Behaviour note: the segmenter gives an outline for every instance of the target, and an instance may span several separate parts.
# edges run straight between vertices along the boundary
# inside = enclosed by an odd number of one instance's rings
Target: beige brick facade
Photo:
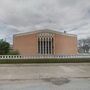
[[[53,41],[54,39],[53,44],[53,49],[54,53],[52,53],[56,55],[59,54],[57,55],[64,54],[77,54],[77,37],[74,35],[70,35],[63,33],[56,32],[51,30],[50,31],[48,30],[43,30],[34,32],[29,33],[19,34],[14,35],[13,40],[13,46],[14,50],[18,50],[21,55],[38,55],[38,34],[46,33],[47,35],[51,33],[52,35],[53,33]]]
[[[57,34],[59,35],[55,35],[55,54],[77,54],[77,38],[72,36],[65,35],[61,35]]]

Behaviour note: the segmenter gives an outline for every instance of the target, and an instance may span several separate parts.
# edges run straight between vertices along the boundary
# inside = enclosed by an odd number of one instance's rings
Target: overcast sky
[[[7,41],[11,42],[13,34],[21,32],[25,32],[34,30],[46,28],[55,30],[60,31],[67,31],[68,33],[77,34],[78,36],[78,38],[85,38],[90,36],[90,0],[0,0],[0,38],[6,38]]]

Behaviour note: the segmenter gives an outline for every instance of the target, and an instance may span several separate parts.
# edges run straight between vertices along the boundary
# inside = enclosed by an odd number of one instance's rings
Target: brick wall
[[[19,51],[21,55],[33,55],[37,54],[37,39],[36,34],[30,34],[30,35],[16,36],[14,38],[13,42],[14,46],[13,46],[15,50],[18,50]]]
[[[35,32],[34,34],[22,35],[18,36],[14,36],[13,41],[13,46],[14,50],[18,50],[19,51],[21,55],[37,55],[38,53],[38,47],[37,49],[38,46],[37,35]],[[55,33],[54,40],[54,54],[77,54],[77,37],[73,36],[64,35],[56,34]]]

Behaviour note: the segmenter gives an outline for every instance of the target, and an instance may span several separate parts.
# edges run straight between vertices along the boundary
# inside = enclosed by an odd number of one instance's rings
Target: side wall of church
[[[77,54],[77,37],[66,35],[62,35],[56,34],[55,37],[55,54]]]
[[[14,50],[20,51],[18,52],[22,55],[36,55],[37,53],[37,39],[36,34],[31,34],[29,35],[28,33],[28,35],[14,36],[13,41],[13,43],[14,47],[13,45]]]

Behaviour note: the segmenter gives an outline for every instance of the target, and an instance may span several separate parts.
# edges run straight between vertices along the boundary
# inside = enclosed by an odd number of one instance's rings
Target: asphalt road
[[[70,64],[69,63],[65,64],[59,63],[61,64],[19,64],[15,65],[17,64],[4,65],[0,65],[0,90],[90,90],[90,63],[82,63],[84,64],[79,63],[73,64],[74,63]]]

